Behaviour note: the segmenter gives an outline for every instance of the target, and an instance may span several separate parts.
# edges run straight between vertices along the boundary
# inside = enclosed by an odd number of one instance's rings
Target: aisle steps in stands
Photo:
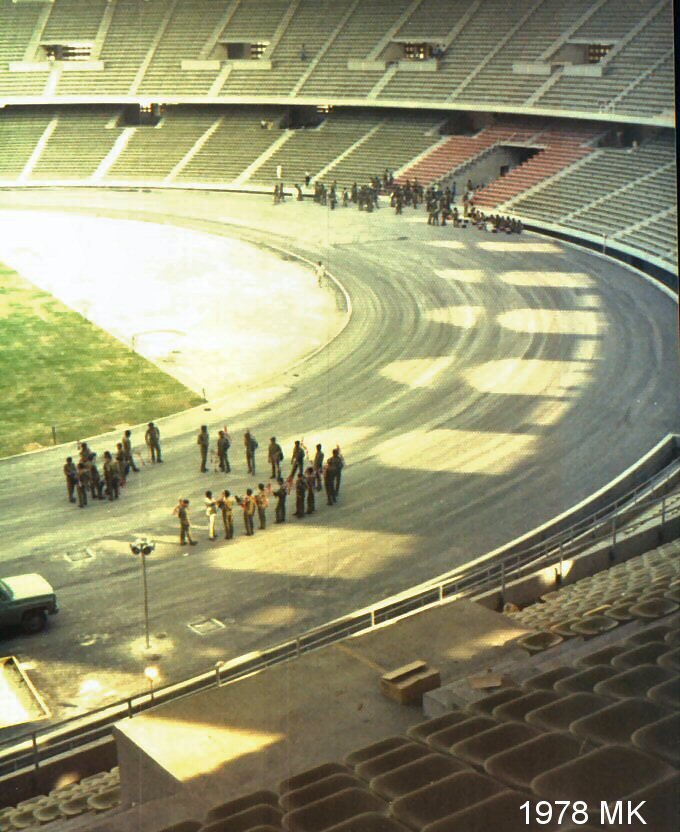
[[[585,145],[584,140],[594,138],[594,132],[583,129],[583,134],[578,130],[543,133],[539,138],[540,143],[545,145],[545,149],[510,171],[507,175],[495,180],[475,194],[475,205],[485,208],[492,208],[508,200],[593,152],[593,148]]]
[[[501,124],[483,129],[474,136],[465,136],[455,135],[436,147],[419,161],[402,172],[399,181],[418,179],[420,183],[425,185],[438,180],[499,144],[514,142],[523,143],[529,141],[536,131],[533,127],[525,128]]]

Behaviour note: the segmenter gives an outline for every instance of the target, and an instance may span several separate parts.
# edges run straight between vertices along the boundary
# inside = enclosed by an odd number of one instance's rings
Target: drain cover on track
[[[214,618],[210,618],[194,622],[188,624],[189,629],[190,629],[199,635],[207,635],[209,634],[225,628],[225,624],[219,620]]]
[[[94,559],[96,554],[92,548],[88,547],[86,548],[72,551],[64,553],[64,557],[68,562],[76,563]]]

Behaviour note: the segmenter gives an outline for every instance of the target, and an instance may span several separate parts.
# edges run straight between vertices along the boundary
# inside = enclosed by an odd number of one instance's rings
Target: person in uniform
[[[82,508],[87,506],[87,490],[90,483],[88,470],[85,462],[79,462],[77,468],[77,474],[76,487],[78,502],[78,506]]]
[[[233,511],[233,506],[236,501],[231,495],[229,490],[223,491],[220,499],[218,505],[221,511],[225,532],[225,539],[232,539],[234,536]]]
[[[156,462],[161,463],[163,462],[161,455],[160,438],[160,432],[153,422],[150,422],[145,433],[145,440],[149,450],[150,458],[152,463]]]
[[[321,444],[317,444],[313,462],[313,468],[315,476],[315,487],[317,491],[320,491],[322,487],[322,477],[324,458],[324,454]]]
[[[336,501],[334,490],[334,475],[332,463],[332,456],[325,465],[324,472],[324,484],[328,505],[333,505]]]
[[[117,443],[116,447],[115,460],[119,472],[120,480],[120,485],[122,488],[125,484],[127,475],[129,471],[129,466],[127,461],[127,457],[124,451],[122,443]]]
[[[192,539],[190,531],[191,523],[190,524],[189,507],[190,501],[187,499],[180,498],[177,505],[173,510],[173,514],[178,517],[180,526],[180,545],[186,545],[187,541],[191,545],[196,545],[196,541]]]
[[[254,496],[256,504],[259,521],[259,526],[260,530],[264,530],[266,527],[266,509],[269,503],[267,492],[263,483],[258,483],[258,490]]]
[[[131,430],[127,429],[124,433],[122,440],[122,444],[125,454],[128,471],[131,469],[134,472],[140,472],[134,461],[134,457],[131,440]]]
[[[207,463],[209,444],[209,435],[207,425],[202,425],[197,437],[197,443],[199,447],[201,460],[200,467],[200,471],[204,473],[208,471],[207,467]]]
[[[103,470],[107,496],[110,501],[119,497],[119,479],[117,467],[109,451],[104,451],[104,459]]]
[[[248,472],[249,473],[254,475],[256,473],[255,458],[255,454],[258,444],[252,432],[248,429],[244,434],[244,443]]]
[[[331,458],[329,461],[333,476],[333,502],[336,502],[339,491],[341,480],[341,473],[344,466],[344,460],[341,454],[339,446],[333,449]]]
[[[66,481],[67,494],[70,503],[75,503],[76,499],[74,495],[77,485],[78,475],[76,466],[71,456],[66,458],[63,468]]]
[[[275,510],[275,520],[276,524],[285,522],[286,518],[286,498],[288,494],[288,490],[283,479],[279,476],[277,480],[278,488],[273,494],[277,499]]]
[[[317,278],[317,282],[319,287],[323,287],[327,274],[325,267],[322,262],[323,261],[318,261],[317,265],[315,269],[315,273]]]
[[[217,450],[219,470],[228,473],[231,471],[228,457],[228,453],[231,443],[226,430],[220,430],[218,433]]]
[[[295,478],[296,472],[303,473],[304,469],[304,465],[305,453],[304,448],[301,444],[300,440],[295,440],[291,459],[292,467],[290,476]]]
[[[268,449],[268,460],[271,465],[272,474],[271,474],[270,479],[278,479],[281,475],[280,464],[283,459],[283,452],[281,447],[277,442],[275,437],[271,437]]]
[[[298,473],[296,481],[295,479],[296,501],[296,509],[294,516],[300,518],[304,517],[305,511],[305,496],[307,488],[307,484],[302,469]]]
[[[256,502],[253,494],[252,489],[248,488],[246,492],[246,497],[239,501],[244,513],[244,523],[246,536],[254,536],[254,528],[253,519],[256,509]]]
[[[307,486],[306,494],[307,500],[307,506],[306,513],[309,514],[314,513],[315,509],[315,473],[313,467],[309,466],[306,470],[305,474],[305,478]]]
[[[86,463],[89,473],[92,499],[103,499],[103,491],[104,485],[96,464],[96,453],[91,453],[88,463]]]
[[[215,540],[216,538],[215,530],[217,511],[217,502],[213,496],[212,491],[209,490],[205,492],[205,499],[204,499],[206,514],[209,524],[209,540]]]

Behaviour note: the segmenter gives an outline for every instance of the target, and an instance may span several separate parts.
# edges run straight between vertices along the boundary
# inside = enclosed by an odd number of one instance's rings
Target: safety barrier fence
[[[563,563],[596,544],[608,545],[614,561],[617,542],[624,527],[629,531],[643,524],[655,524],[661,527],[661,534],[671,519],[680,517],[680,459],[676,459],[677,446],[675,437],[667,437],[675,452],[670,464],[629,491],[561,530],[525,547],[481,558],[457,568],[443,576],[365,609],[356,611],[273,647],[215,664],[211,670],[185,681],[131,696],[117,702],[7,740],[0,744],[0,778],[22,769],[38,769],[52,758],[110,736],[114,722],[127,717],[132,717],[158,705],[206,689],[226,684],[263,669],[295,658],[353,635],[363,633],[419,610],[462,598],[474,599],[490,591],[504,592],[508,583],[553,567],[559,584]]]

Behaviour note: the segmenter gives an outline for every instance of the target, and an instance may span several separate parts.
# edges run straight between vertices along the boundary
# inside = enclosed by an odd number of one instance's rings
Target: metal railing
[[[156,705],[227,683],[373,628],[416,611],[461,598],[473,599],[491,591],[505,592],[508,583],[554,566],[561,577],[563,563],[596,543],[610,540],[613,549],[624,526],[629,530],[658,519],[663,527],[672,515],[680,513],[680,488],[675,487],[680,475],[680,460],[676,460],[663,471],[584,518],[534,544],[513,551],[480,558],[432,581],[303,633],[284,643],[224,662],[217,662],[211,670],[185,681],[128,697],[117,702],[20,735],[0,743],[0,777],[27,767],[38,769],[46,760],[111,735],[113,723],[125,717],[132,717]]]

